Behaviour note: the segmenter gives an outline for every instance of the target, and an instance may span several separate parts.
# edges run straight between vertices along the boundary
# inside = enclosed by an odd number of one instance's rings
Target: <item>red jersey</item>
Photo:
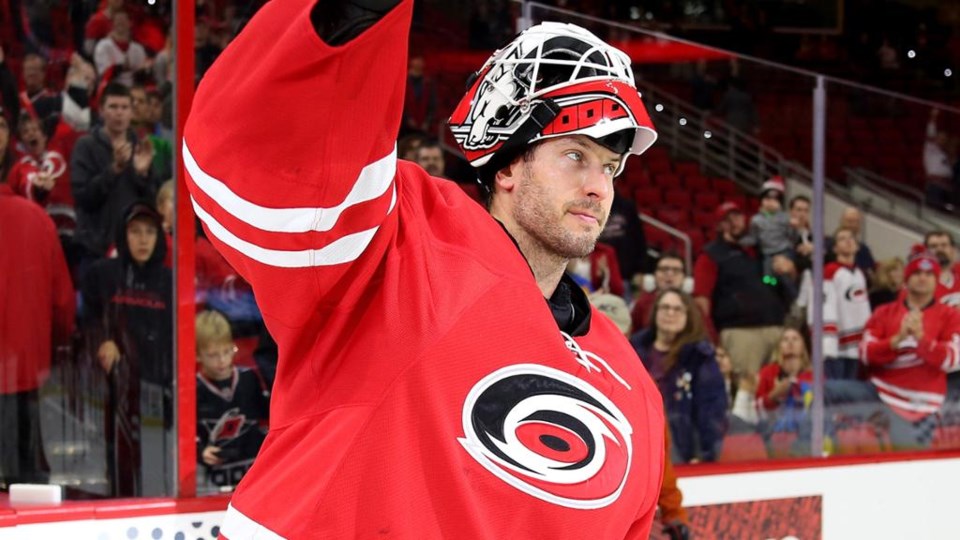
[[[412,2],[407,0],[350,43],[332,48],[319,39],[310,21],[311,0],[275,0],[266,4],[212,66],[199,86],[185,132],[183,151],[192,203],[212,242],[253,288],[266,323],[280,350],[267,439],[233,498],[220,531],[223,538],[491,538],[648,538],[656,507],[664,456],[662,403],[658,391],[618,328],[594,309],[589,329],[577,337],[561,333],[525,259],[500,225],[454,183],[429,177],[417,164],[397,160],[395,141],[401,118]]]
[[[896,349],[891,348],[890,339],[899,332],[903,317],[909,313],[904,301],[896,301],[880,306],[873,314],[867,324],[861,344],[860,358],[868,367],[868,379],[877,388],[880,398],[897,413],[909,420],[916,420],[939,410],[944,401],[946,390],[946,373],[960,370],[960,311],[940,303],[934,303],[923,310],[923,336],[919,341],[912,337],[902,340]]]
[[[55,345],[68,345],[74,325],[75,296],[62,250],[52,221],[39,207],[14,194],[8,185],[0,184],[0,233],[5,241],[0,253],[0,395],[36,390],[48,376]]]
[[[76,217],[70,183],[69,160],[69,153],[64,153],[55,148],[49,148],[38,158],[29,154],[23,155],[11,169],[7,180],[17,193],[40,204],[54,220],[58,231],[62,234],[72,235],[76,227]],[[42,172],[51,176],[55,183],[52,190],[46,191],[37,185],[38,177]]]
[[[949,267],[943,268],[941,271],[938,283],[936,295],[940,302],[956,308],[960,308],[960,262],[957,262]]]

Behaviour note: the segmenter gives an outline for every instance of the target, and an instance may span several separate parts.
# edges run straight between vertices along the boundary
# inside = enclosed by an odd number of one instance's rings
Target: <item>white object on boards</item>
[[[36,484],[11,484],[9,487],[9,501],[11,505],[26,504],[60,504],[63,500],[63,493],[62,486],[58,485]]]

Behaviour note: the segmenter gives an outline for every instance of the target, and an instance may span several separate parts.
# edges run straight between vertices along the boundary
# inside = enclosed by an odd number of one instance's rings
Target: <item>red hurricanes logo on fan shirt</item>
[[[580,509],[602,508],[616,501],[625,485],[632,458],[631,426],[619,408],[601,392],[583,380],[563,371],[537,364],[518,364],[497,370],[478,382],[468,394],[463,411],[464,436],[458,440],[470,455],[489,471],[508,484],[530,495],[557,505]],[[580,350],[573,340],[565,336],[579,361],[598,360],[609,369],[605,362],[593,355]],[[592,370],[600,369],[591,363]]]

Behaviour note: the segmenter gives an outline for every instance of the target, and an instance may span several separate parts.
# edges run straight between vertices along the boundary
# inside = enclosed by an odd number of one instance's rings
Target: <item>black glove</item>
[[[328,0],[317,3],[311,12],[311,19],[317,33],[328,45],[335,46],[344,44],[361,34],[365,30],[372,26],[402,0]]]
[[[685,524],[679,521],[674,521],[668,524],[665,524],[661,532],[667,536],[671,540],[690,540],[691,536],[689,527]]]

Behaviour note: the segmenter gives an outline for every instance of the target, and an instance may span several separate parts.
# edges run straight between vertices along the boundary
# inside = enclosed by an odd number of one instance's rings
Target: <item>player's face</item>
[[[232,341],[207,343],[198,350],[198,361],[200,362],[202,374],[209,379],[217,381],[229,379],[232,375],[233,359],[238,349]]]
[[[936,256],[942,266],[947,266],[953,262],[955,255],[954,246],[951,245],[950,238],[945,235],[930,236],[926,244],[926,248]]]
[[[145,264],[151,257],[156,246],[158,234],[157,228],[152,221],[144,219],[135,219],[128,224],[126,233],[128,246],[132,257],[135,262],[141,265]]]
[[[912,273],[906,284],[908,292],[915,295],[924,296],[933,294],[935,290],[937,281],[935,273],[928,271],[918,270]]]
[[[596,242],[608,219],[614,192],[612,179],[622,157],[582,135],[551,139],[539,144],[530,160],[520,163],[519,179],[512,191],[512,218],[536,243],[555,255],[567,259],[588,256],[593,250]]]

